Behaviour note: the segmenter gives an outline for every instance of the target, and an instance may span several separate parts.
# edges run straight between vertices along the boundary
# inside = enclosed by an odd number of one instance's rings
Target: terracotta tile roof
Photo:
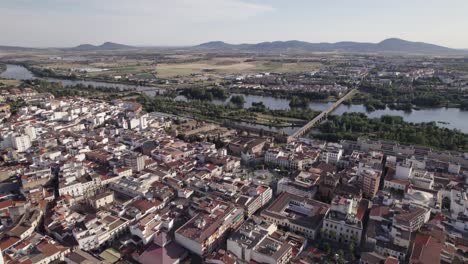
[[[44,255],[49,256],[55,255],[57,253],[61,251],[61,248],[60,248],[56,245],[46,242],[48,241],[43,241],[37,245],[38,248]]]
[[[388,256],[384,263],[385,264],[399,264],[399,263],[398,259]]]
[[[429,235],[425,234],[417,234],[413,246],[410,262],[412,264],[440,264],[440,255],[443,245],[438,241],[434,238]]]
[[[20,241],[20,239],[16,237],[5,237],[0,240],[0,249],[3,251],[9,248],[13,245],[19,241]]]
[[[365,199],[362,199],[359,204],[359,206],[356,214],[356,218],[362,221],[366,212],[368,209],[369,205],[369,201]]]
[[[139,200],[137,200],[131,203],[131,205],[135,207],[139,210],[143,212],[146,212],[155,206],[156,205],[147,200],[141,199]]]
[[[374,205],[371,210],[370,212],[370,216],[377,217],[384,217],[390,214],[390,208],[387,206],[378,205]]]

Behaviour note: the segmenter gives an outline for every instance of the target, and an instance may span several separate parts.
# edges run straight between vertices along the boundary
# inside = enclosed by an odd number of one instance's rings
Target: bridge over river
[[[326,119],[327,119],[328,115],[338,108],[342,103],[353,96],[357,91],[357,89],[352,89],[345,95],[337,101],[327,109],[322,112],[309,122],[298,130],[288,137],[288,142],[289,142],[302,136],[311,130],[312,128]]]

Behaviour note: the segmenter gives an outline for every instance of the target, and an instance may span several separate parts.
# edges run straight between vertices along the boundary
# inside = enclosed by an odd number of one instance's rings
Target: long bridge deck
[[[306,133],[316,125],[320,123],[326,119],[330,113],[331,113],[346,100],[352,97],[357,91],[356,89],[351,89],[347,94],[342,97],[327,109],[322,112],[309,122],[291,135],[289,136],[288,141],[290,141],[297,138],[302,136]]]

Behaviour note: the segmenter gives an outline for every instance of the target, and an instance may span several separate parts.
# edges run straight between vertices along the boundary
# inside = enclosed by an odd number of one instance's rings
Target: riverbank
[[[339,98],[338,94],[334,93],[325,92],[305,91],[278,90],[269,89],[263,88],[254,88],[256,89],[249,88],[245,88],[235,87],[228,90],[232,93],[259,96],[270,97],[280,99],[286,99],[291,100],[295,96],[305,98],[310,101],[317,102],[336,102]]]
[[[468,134],[468,111],[464,111],[458,108],[422,108],[418,110],[409,111],[392,109],[388,107],[369,112],[364,104],[342,104],[333,113],[333,115],[341,115],[345,113],[354,112],[362,113],[371,118],[378,118],[385,115],[401,116],[407,122],[412,122],[416,123],[425,122],[437,122],[438,126],[451,129],[457,129]],[[290,101],[287,99],[268,96],[241,94],[231,94],[226,100],[218,100],[206,101],[207,104],[221,106],[220,112],[229,105],[232,96],[243,95],[245,102],[242,106],[243,109],[247,109],[261,102],[266,109],[273,110],[282,110],[287,112],[291,112]],[[61,80],[46,78],[52,82],[60,82],[64,87],[72,86],[79,84],[86,86],[115,88],[120,89],[133,89],[136,91],[143,91],[147,88],[151,89],[147,94],[151,96],[166,92],[166,90],[152,87],[136,86],[117,84],[110,85],[105,83],[83,81]],[[4,73],[0,74],[0,77],[19,80],[30,79],[36,78],[33,74],[24,67],[13,65],[7,65],[7,69]],[[315,101],[309,103],[306,108],[297,108],[293,110],[297,113],[307,111],[318,112],[326,110],[333,102],[319,102]],[[176,97],[171,99],[177,101],[187,101],[187,98]],[[278,122],[270,122],[265,125],[278,125]],[[246,115],[247,122],[251,122],[251,116]],[[284,128],[288,122],[284,122],[279,125]],[[313,119],[301,118],[307,121]]]
[[[411,110],[417,108],[436,108],[443,107],[464,108],[468,106],[468,91],[461,86],[456,86],[452,87],[444,83],[437,78],[433,78],[427,79],[421,78],[415,80],[410,83],[398,83],[394,85],[372,85],[367,82],[362,82],[359,87],[360,93],[353,98],[353,103],[361,103],[366,105],[369,110],[375,109],[378,110],[386,107],[395,108],[402,110]]]
[[[283,128],[287,128],[300,127],[319,113],[311,110],[304,111],[290,110],[274,110],[263,108],[241,108],[231,105],[227,106],[214,104],[206,101],[195,100],[189,101],[182,101],[164,97],[151,97],[142,95],[138,100],[143,106],[146,111],[151,112],[155,111],[176,114],[183,114],[189,117],[202,120],[209,120],[222,123],[228,120],[233,122],[246,123],[273,131]]]
[[[420,145],[432,147],[437,149],[463,151],[464,152],[468,151],[468,134],[456,130],[452,130],[438,127],[435,122],[419,123],[415,123],[405,122],[402,117],[385,115],[378,118],[370,118],[361,113],[347,113],[340,116],[330,116],[327,121],[318,126],[317,129],[320,133],[313,133],[313,137],[329,141],[333,141],[337,142],[342,139],[351,140],[356,140],[359,138],[365,138],[385,140],[398,142],[407,145]]]
[[[392,109],[389,107],[372,111],[368,111],[367,107],[363,104],[350,104],[345,102],[336,109],[333,113],[333,115],[341,115],[345,113],[355,112],[364,114],[371,118],[378,118],[385,115],[403,116],[404,121],[416,123],[423,122],[445,122],[437,124],[441,127],[452,129],[458,129],[464,133],[468,133],[468,111],[465,111],[459,108],[447,108],[443,107],[435,108],[419,108],[409,111],[397,109]],[[232,95],[240,95],[244,96],[245,102],[243,106],[244,110],[250,108],[260,101],[266,108],[274,110],[284,110],[288,111],[292,109],[289,104],[289,100],[266,96],[239,94],[231,94],[226,100],[219,100],[215,99],[210,102],[213,104],[224,106],[228,106]],[[315,111],[322,111],[330,107],[333,102],[310,102],[306,108],[294,108],[298,111],[310,110]],[[175,100],[187,101],[188,99],[182,96],[177,96]]]
[[[150,83],[145,82],[141,82],[131,81],[124,79],[118,81],[106,79],[101,78],[91,77],[82,78],[72,74],[68,75],[64,75],[58,74],[52,70],[39,68],[28,64],[18,64],[24,67],[30,71],[36,76],[42,78],[50,78],[64,80],[78,81],[97,82],[114,85],[120,85],[118,84],[129,85],[139,86],[156,87],[156,86]]]
[[[119,83],[113,83],[94,81],[80,80],[62,79],[46,77],[41,77],[37,76],[32,72],[25,67],[21,65],[15,64],[7,64],[7,70],[0,74],[1,78],[9,79],[22,80],[26,80],[39,79],[51,82],[56,82],[60,83],[64,86],[68,87],[69,86],[80,85],[96,87],[107,88],[114,88],[124,90],[131,90],[148,93],[150,95],[157,95],[165,93],[165,89],[157,87],[149,86],[134,85]]]

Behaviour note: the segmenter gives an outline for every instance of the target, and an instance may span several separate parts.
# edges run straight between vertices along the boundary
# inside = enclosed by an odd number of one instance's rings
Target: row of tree
[[[215,99],[223,100],[229,97],[229,93],[225,88],[217,86],[213,86],[215,87],[208,87],[210,88],[202,87],[198,87],[194,88],[186,89],[181,92],[181,94],[185,96],[189,99],[203,100],[208,101]]]
[[[355,96],[353,99],[354,102],[363,102],[369,110],[384,109],[386,105],[389,105],[406,108],[403,110],[409,110],[409,106],[412,105],[419,107],[436,107],[453,106],[466,107],[468,104],[468,93],[464,90],[451,87],[442,86],[442,84],[438,85],[431,79],[427,80],[417,80],[413,82],[413,84],[402,85],[398,83],[391,85],[375,85],[365,81],[360,84],[360,89],[363,93],[359,96]]]
[[[342,139],[356,140],[359,137],[366,137],[376,139],[395,141],[405,144],[412,144],[430,146],[438,149],[442,149],[464,151],[468,151],[468,135],[458,130],[453,130],[446,128],[439,127],[435,122],[425,123],[411,123],[405,122],[401,116],[392,116],[386,115],[379,118],[368,118],[365,114],[359,113],[346,113],[341,116],[331,116],[328,121],[319,126],[320,134],[313,136],[330,141],[338,141]]]

